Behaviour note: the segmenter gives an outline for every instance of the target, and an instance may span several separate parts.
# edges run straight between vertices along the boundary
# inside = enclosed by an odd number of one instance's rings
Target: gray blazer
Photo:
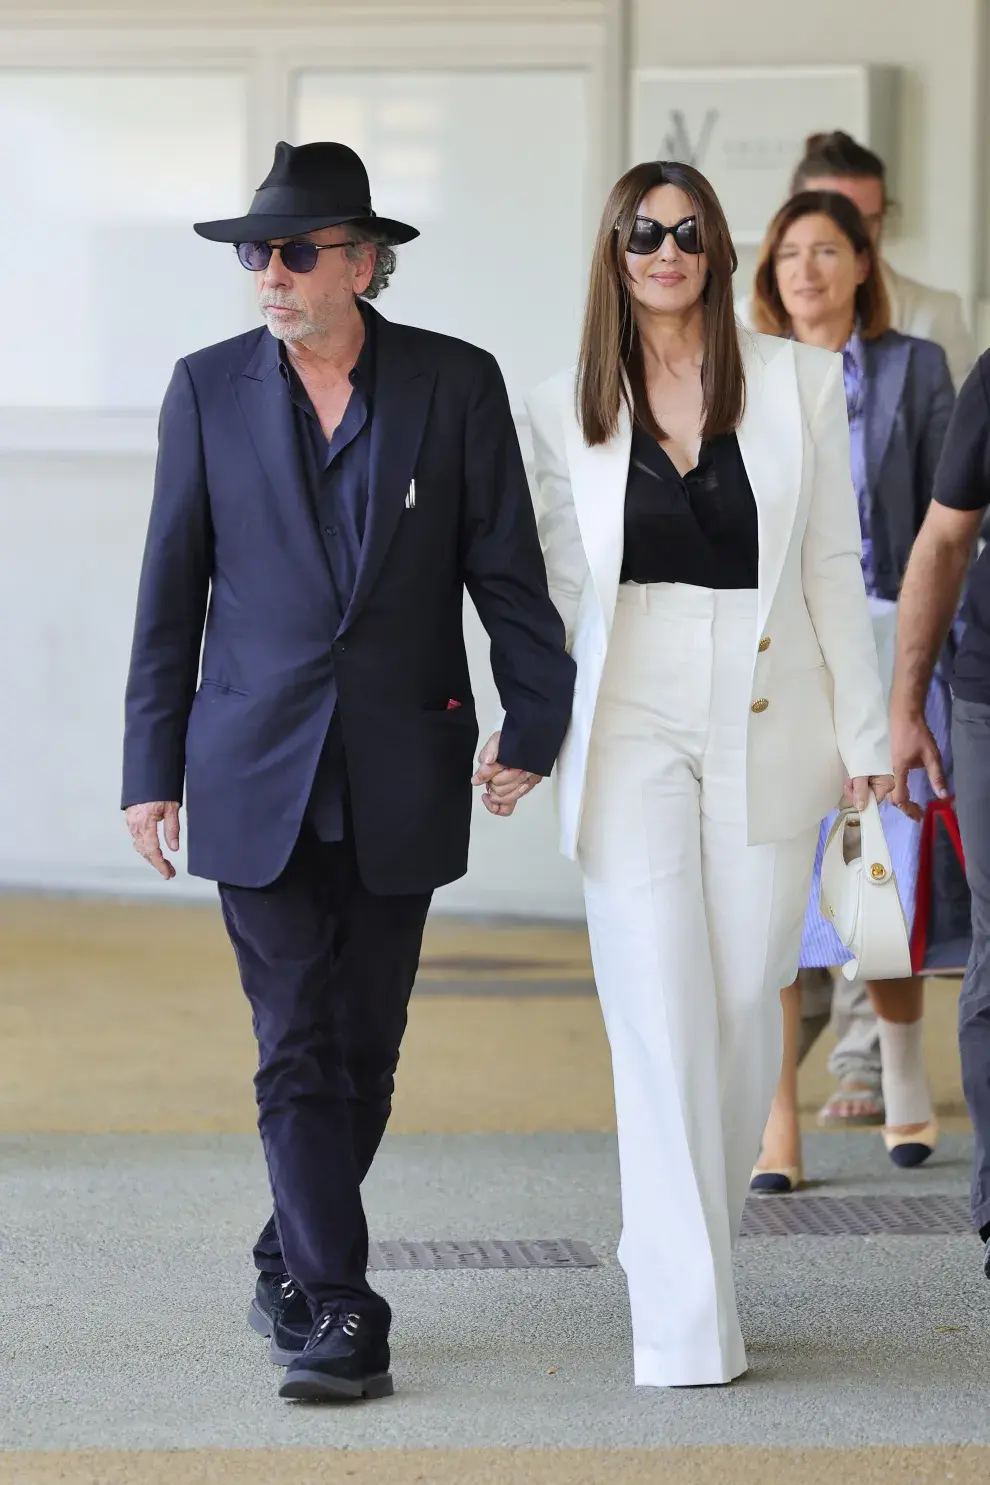
[[[932,342],[890,331],[877,339],[864,342],[866,381],[865,408],[865,450],[876,587],[882,597],[897,599],[908,559],[932,495],[935,472],[954,402],[953,385],[944,349]]]

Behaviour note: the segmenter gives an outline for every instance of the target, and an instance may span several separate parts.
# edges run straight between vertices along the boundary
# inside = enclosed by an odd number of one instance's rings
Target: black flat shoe
[[[983,1260],[983,1270],[986,1277],[990,1280],[990,1236],[985,1241],[984,1255]]]
[[[253,1329],[266,1338],[271,1337],[269,1356],[273,1364],[284,1366],[303,1351],[313,1326],[312,1313],[307,1299],[287,1273],[275,1274],[261,1272],[258,1276],[255,1296],[249,1311],[248,1320]]]
[[[315,1402],[382,1398],[393,1394],[393,1384],[389,1370],[390,1356],[387,1336],[366,1317],[337,1305],[323,1309],[312,1329],[304,1350],[290,1360],[279,1393],[280,1397],[291,1400]]]

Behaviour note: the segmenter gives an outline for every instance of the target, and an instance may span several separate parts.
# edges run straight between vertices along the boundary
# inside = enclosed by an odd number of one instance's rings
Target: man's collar
[[[358,299],[357,304],[364,326],[364,339],[355,364],[350,374],[351,383],[370,395],[374,382],[375,346],[376,334],[376,316]],[[286,344],[281,340],[277,340],[277,363],[280,374],[285,382],[291,386],[293,377],[296,373],[290,358]]]
[[[369,394],[373,386],[376,342],[376,327],[374,315],[366,309],[362,302],[358,300],[358,308],[363,320],[365,333],[361,349],[351,375],[351,382]]]

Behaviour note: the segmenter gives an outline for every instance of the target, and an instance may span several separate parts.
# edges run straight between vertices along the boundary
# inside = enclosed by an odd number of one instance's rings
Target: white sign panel
[[[877,152],[892,166],[891,152],[895,137],[894,90],[896,74],[892,69],[852,66],[815,68],[642,69],[636,75],[633,93],[632,164],[655,157],[693,164],[707,176],[719,196],[737,244],[759,244],[773,215],[788,195],[792,172],[802,155],[808,134],[842,128]]]

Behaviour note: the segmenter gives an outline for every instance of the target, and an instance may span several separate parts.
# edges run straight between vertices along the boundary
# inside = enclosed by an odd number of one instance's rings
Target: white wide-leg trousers
[[[618,1253],[630,1287],[636,1384],[664,1386],[726,1383],[747,1369],[735,1299],[732,1259],[748,1185],[780,1068],[782,1031],[779,991],[795,977],[818,828],[776,845],[746,845],[746,740],[757,617],[755,592],[660,585],[621,585],[591,740],[586,799],[579,844],[594,968],[612,1055],[621,1175],[623,1231]]]

